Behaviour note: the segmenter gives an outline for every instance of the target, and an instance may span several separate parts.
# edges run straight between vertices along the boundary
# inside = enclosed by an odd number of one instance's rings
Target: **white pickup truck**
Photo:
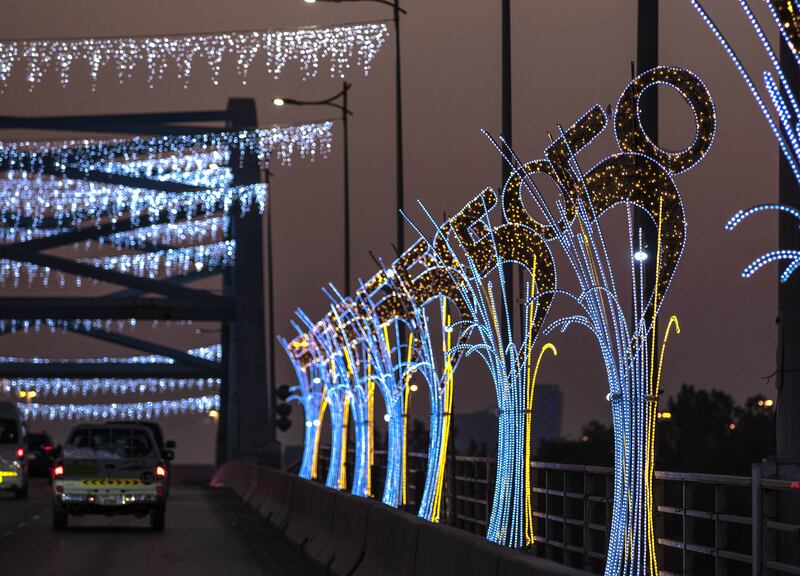
[[[157,531],[164,529],[167,492],[167,466],[150,430],[145,426],[133,424],[83,424],[73,428],[52,470],[53,508],[53,524],[55,529],[65,529],[70,515],[97,514],[111,516],[124,514],[139,517],[149,516],[151,528]]]

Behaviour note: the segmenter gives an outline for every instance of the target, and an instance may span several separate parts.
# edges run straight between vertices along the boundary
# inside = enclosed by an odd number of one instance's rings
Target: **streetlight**
[[[404,249],[404,220],[401,213],[404,209],[404,185],[403,152],[402,107],[401,61],[400,36],[400,14],[407,14],[406,10],[400,7],[400,0],[303,0],[308,4],[313,4],[320,2],[340,3],[347,2],[374,2],[390,6],[393,10],[393,19],[395,31],[396,87],[396,169],[397,221],[397,249],[401,254]]]
[[[353,114],[348,107],[348,92],[351,85],[345,81],[340,92],[326,99],[311,101],[277,97],[273,99],[273,105],[280,107],[287,105],[304,106],[329,106],[340,110],[342,114],[344,157],[344,291],[345,295],[351,295],[350,286],[350,214],[349,191],[349,153],[348,116]],[[317,0],[304,0],[311,3]]]

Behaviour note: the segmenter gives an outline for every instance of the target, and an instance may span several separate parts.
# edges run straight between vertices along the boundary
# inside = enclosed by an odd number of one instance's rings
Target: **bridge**
[[[400,29],[408,14],[398,0],[370,0],[394,18],[289,29],[99,38],[0,40],[0,88],[46,90],[48,79],[94,88],[113,67],[119,82],[186,82],[206,72],[210,85],[224,84],[226,60],[246,87],[258,63],[276,83],[292,73],[311,82],[328,71],[338,90],[331,98],[273,97],[269,110],[294,106],[335,108],[335,120],[265,125],[255,97],[228,97],[226,105],[201,110],[0,116],[0,401],[0,565],[10,574],[262,574],[547,576],[693,574],[780,576],[800,574],[800,379],[796,353],[800,323],[797,200],[800,189],[799,85],[795,45],[800,35],[794,0],[768,5],[780,47],[772,48],[746,1],[739,2],[773,66],[761,96],[728,41],[698,0],[687,0],[744,79],[780,146],[779,203],[744,208],[726,224],[731,231],[759,212],[779,213],[780,245],[742,270],[747,279],[771,262],[787,260],[778,287],[777,399],[763,397],[718,427],[738,443],[729,458],[764,438],[735,435],[755,411],[776,447],[740,475],[661,470],[659,433],[668,423],[662,379],[683,320],[663,306],[686,249],[688,212],[681,201],[686,172],[703,162],[717,133],[717,107],[729,95],[713,94],[695,71],[659,62],[659,3],[639,0],[631,83],[619,86],[613,108],[587,89],[584,114],[562,119],[537,155],[526,157],[512,143],[512,1],[500,0],[501,135],[486,134],[502,165],[502,180],[455,200],[440,218],[422,205],[413,217],[405,204]],[[285,325],[276,326],[276,284],[295,293],[298,281],[275,274],[274,200],[285,180],[273,177],[332,155],[343,159],[343,283],[324,285],[320,299],[305,299]],[[352,274],[349,130],[352,90],[380,60],[387,43],[395,49],[394,75],[396,238],[390,253],[372,254],[363,279]],[[600,355],[603,410],[610,415],[608,466],[535,460],[539,371],[572,344],[573,327],[585,329]],[[477,373],[495,396],[497,429],[483,456],[468,456],[455,445],[458,402],[473,393]],[[657,90],[674,90],[694,120],[694,137],[676,152],[660,146]],[[119,442],[64,442],[72,425],[83,422],[131,436]],[[339,217],[325,212],[322,225],[300,231],[319,245],[338,244]],[[587,169],[599,137],[613,139],[614,152]],[[422,446],[411,447],[412,415],[425,419]],[[544,196],[533,177],[550,179],[559,201]],[[134,435],[142,434],[149,451],[135,452]],[[305,0],[304,4],[345,4],[352,0]],[[278,380],[281,361],[296,380]],[[16,407],[26,426],[18,426],[8,407]],[[624,210],[626,223],[605,214]]]

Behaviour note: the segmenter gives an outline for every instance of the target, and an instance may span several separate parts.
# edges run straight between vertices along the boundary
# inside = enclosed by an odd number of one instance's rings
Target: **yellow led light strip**
[[[339,478],[339,487],[342,491],[346,489],[346,464],[347,454],[348,432],[350,401],[350,396],[345,397],[343,417],[341,452],[341,464]]]
[[[410,366],[412,357],[414,338],[413,333],[409,333],[406,373],[404,387],[403,423],[403,436],[401,464],[401,503],[404,507],[407,502],[407,439],[409,410],[409,394],[410,390],[409,385],[411,374]]]
[[[318,459],[321,436],[322,425],[328,401],[325,397],[319,411],[319,423],[315,435],[315,442],[312,467],[311,478],[315,480],[318,478]],[[323,396],[325,392],[323,389]]]

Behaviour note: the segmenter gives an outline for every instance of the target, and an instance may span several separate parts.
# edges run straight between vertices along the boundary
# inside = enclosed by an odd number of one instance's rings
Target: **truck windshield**
[[[64,448],[64,457],[75,459],[117,459],[143,457],[149,455],[152,450],[151,440],[146,430],[138,428],[87,427],[76,429],[69,441]]]
[[[19,432],[16,420],[0,418],[0,444],[15,444],[19,442]]]

